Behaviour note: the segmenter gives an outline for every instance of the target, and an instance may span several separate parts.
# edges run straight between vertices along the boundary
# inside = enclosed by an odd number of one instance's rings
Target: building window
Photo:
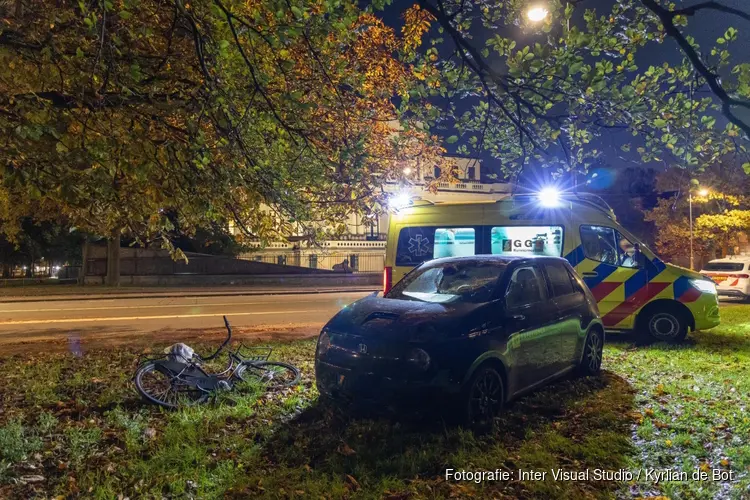
[[[441,170],[438,166],[434,167],[434,178],[437,179],[441,176]]]
[[[475,167],[473,166],[471,166],[467,168],[467,179],[474,180],[475,178]]]

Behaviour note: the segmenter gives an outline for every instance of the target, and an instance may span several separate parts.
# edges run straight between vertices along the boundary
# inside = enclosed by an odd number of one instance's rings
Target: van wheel
[[[491,429],[495,418],[500,414],[504,405],[505,391],[502,377],[496,369],[490,366],[485,366],[477,369],[467,385],[464,394],[464,422],[469,426],[477,430],[486,430]]]
[[[595,328],[588,333],[585,341],[583,355],[578,368],[579,374],[583,376],[594,375],[600,373],[603,355],[603,346],[604,342],[603,335],[599,329]]]
[[[682,312],[673,307],[664,307],[652,311],[644,317],[641,323],[651,338],[657,341],[674,342],[680,342],[684,340],[688,333],[688,323]]]

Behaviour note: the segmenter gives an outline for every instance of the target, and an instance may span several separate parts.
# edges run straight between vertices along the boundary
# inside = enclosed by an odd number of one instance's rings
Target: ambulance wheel
[[[689,329],[688,320],[685,313],[679,306],[660,303],[655,303],[651,308],[641,313],[639,329],[648,335],[652,340],[676,343],[682,341],[686,338]]]

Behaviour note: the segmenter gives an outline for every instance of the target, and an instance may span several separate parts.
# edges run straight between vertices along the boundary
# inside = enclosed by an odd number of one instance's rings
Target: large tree
[[[0,221],[11,238],[22,215],[60,216],[82,230],[110,237],[111,262],[116,265],[120,234],[126,231],[143,242],[165,235],[173,226],[165,211],[176,212],[182,230],[214,224],[237,226],[246,236],[266,240],[280,236],[293,224],[314,236],[326,222],[343,220],[350,211],[376,210],[383,196],[377,187],[403,169],[434,161],[440,151],[417,125],[394,134],[397,113],[391,98],[407,93],[415,79],[410,67],[397,59],[395,54],[416,43],[412,36],[407,43],[375,17],[353,3],[325,0],[216,0],[192,3],[180,0],[73,0],[8,2],[0,35],[0,181]],[[113,285],[118,275],[117,267],[109,269]]]

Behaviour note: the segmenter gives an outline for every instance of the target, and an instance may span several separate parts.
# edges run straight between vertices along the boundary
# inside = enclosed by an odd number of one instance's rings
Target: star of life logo
[[[414,237],[409,239],[409,252],[417,256],[423,256],[431,253],[430,243],[429,239],[424,237],[420,234],[418,234]]]

